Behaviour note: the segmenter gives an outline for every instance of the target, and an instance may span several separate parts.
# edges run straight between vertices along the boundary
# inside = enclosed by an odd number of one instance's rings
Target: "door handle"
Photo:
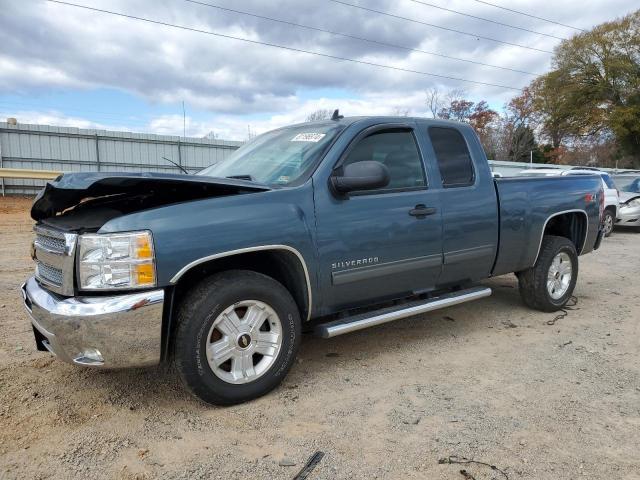
[[[409,215],[414,216],[418,218],[423,218],[429,215],[435,214],[437,210],[435,207],[427,207],[423,204],[419,204],[409,211]]]

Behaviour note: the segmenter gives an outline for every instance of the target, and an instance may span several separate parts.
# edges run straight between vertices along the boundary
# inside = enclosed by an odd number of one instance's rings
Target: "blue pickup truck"
[[[572,295],[578,275],[578,257],[598,248],[602,238],[603,193],[599,176],[494,179],[482,148],[472,129],[464,124],[418,118],[372,117],[344,118],[335,114],[333,119],[280,128],[255,138],[226,159],[195,174],[68,173],[47,184],[37,197],[30,213],[36,222],[32,256],[36,264],[35,275],[21,287],[38,347],[76,365],[109,368],[150,366],[165,361],[173,362],[186,388],[206,402],[230,405],[257,397],[276,387],[294,363],[303,330],[326,338],[491,295],[490,289],[477,283],[487,277],[516,273],[525,305],[546,312],[561,309]]]

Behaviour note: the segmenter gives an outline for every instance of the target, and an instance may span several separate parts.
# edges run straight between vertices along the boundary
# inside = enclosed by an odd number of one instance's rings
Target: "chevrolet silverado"
[[[534,178],[493,178],[481,144],[470,126],[449,121],[390,117],[342,117],[334,114],[334,119],[285,127],[260,135],[224,160],[194,175],[149,173],[68,173],[47,184],[37,197],[30,212],[36,223],[32,252],[36,274],[21,287],[38,348],[76,365],[106,368],[138,367],[173,361],[186,388],[209,404],[233,404],[261,396],[278,385],[294,363],[303,330],[327,338],[488,296],[491,288],[477,284],[484,279],[515,272],[525,305],[546,312],[562,309],[571,296],[578,277],[578,257],[598,248],[601,240],[604,197],[600,177],[587,175]]]

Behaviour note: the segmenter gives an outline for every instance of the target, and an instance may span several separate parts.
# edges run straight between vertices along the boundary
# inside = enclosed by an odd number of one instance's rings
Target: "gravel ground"
[[[597,253],[582,257],[576,307],[554,325],[545,324],[556,315],[530,311],[521,304],[513,275],[486,281],[495,290],[491,298],[328,340],[305,338],[298,361],[280,388],[255,402],[228,408],[208,407],[185,393],[169,367],[123,371],[96,371],[73,367],[35,350],[31,329],[18,292],[19,284],[31,273],[29,201],[22,199],[0,200],[0,478],[230,479],[235,478],[291,479],[316,450],[326,452],[310,479],[390,478],[464,479],[459,470],[466,469],[474,479],[640,479],[640,319],[638,276],[640,264],[640,233],[616,232]],[[506,474],[479,464],[461,465],[438,462],[451,456],[466,457],[496,465]]]

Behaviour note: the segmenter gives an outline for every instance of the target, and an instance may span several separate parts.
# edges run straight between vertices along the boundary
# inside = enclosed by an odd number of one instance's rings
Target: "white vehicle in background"
[[[608,173],[594,168],[576,167],[569,169],[554,168],[552,167],[546,168],[534,168],[521,171],[518,175],[525,176],[542,176],[575,175],[599,175],[602,181],[602,185],[605,193],[605,208],[603,220],[604,237],[610,236],[612,232],[620,211],[620,195],[615,183]]]
[[[561,175],[564,170],[560,168],[546,167],[542,167],[538,168],[532,168],[523,170],[519,172],[518,176],[554,176]]]
[[[621,174],[615,176],[615,180],[620,188],[620,209],[616,226],[633,227],[640,232],[640,172],[633,174]]]
[[[561,175],[574,175],[597,174],[601,177],[605,194],[605,208],[603,220],[604,237],[610,236],[612,232],[620,211],[620,195],[615,183],[609,173],[595,169],[588,169],[575,167],[570,170],[563,171]]]

